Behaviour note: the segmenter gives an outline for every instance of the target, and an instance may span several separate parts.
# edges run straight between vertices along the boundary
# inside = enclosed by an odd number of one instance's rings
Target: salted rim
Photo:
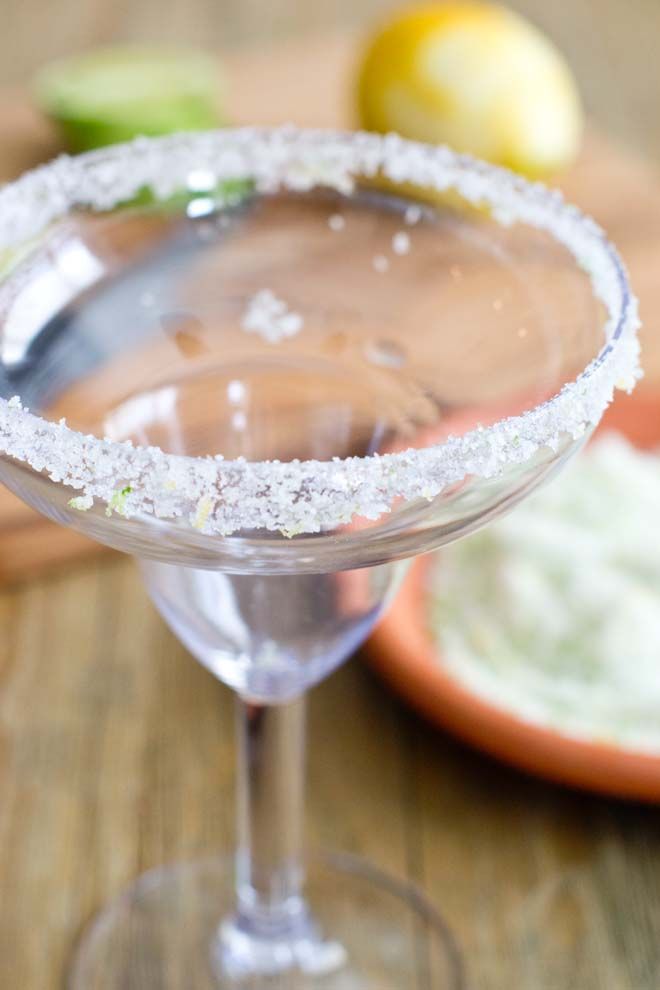
[[[72,158],[64,155],[0,190],[0,248],[12,247],[35,235],[75,205],[104,211],[134,196],[145,185],[163,199],[187,184],[192,174],[202,169],[216,181],[251,178],[260,192],[301,191],[325,185],[350,195],[354,178],[382,175],[396,183],[406,182],[437,190],[455,189],[468,203],[488,203],[496,220],[505,226],[520,221],[547,232],[565,246],[590,278],[594,293],[607,309],[603,348],[582,373],[554,396],[531,410],[427,448],[326,461],[256,462],[167,454],[157,447],[143,447],[84,434],[31,413],[16,398],[0,401],[0,452],[81,493],[69,502],[73,509],[87,510],[97,501],[126,518],[141,514],[184,521],[204,533],[228,535],[241,530],[266,529],[290,536],[336,528],[359,515],[373,520],[389,510],[394,500],[430,499],[468,474],[491,479],[509,465],[523,463],[543,447],[557,447],[563,435],[577,438],[599,420],[617,388],[631,390],[640,376],[637,307],[619,254],[595,222],[564,201],[560,193],[449,149],[408,141],[394,135],[286,129],[242,128],[138,140]]]

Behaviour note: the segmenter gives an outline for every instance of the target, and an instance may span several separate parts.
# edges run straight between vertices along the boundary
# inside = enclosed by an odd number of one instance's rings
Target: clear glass
[[[14,397],[47,420],[114,442],[93,461],[100,475],[112,469],[111,455],[123,441],[201,460],[207,471],[260,471],[264,462],[306,463],[332,481],[281,496],[320,509],[341,490],[353,466],[395,464],[388,456],[426,450],[542,405],[602,354],[606,311],[582,265],[547,232],[522,223],[503,225],[472,202],[404,182],[358,180],[354,188],[257,189],[243,182],[228,188],[208,173],[208,152],[176,190],[142,193],[102,209],[72,204],[13,247],[0,288],[0,397]],[[191,518],[130,510],[135,491],[122,475],[108,507],[98,498],[82,512],[73,489],[35,459],[0,456],[0,479],[40,512],[138,557],[149,593],[163,617],[197,660],[237,693],[237,845],[232,882],[226,860],[151,873],[100,916],[81,946],[70,977],[72,990],[146,990],[151,987],[356,990],[421,985],[452,990],[463,985],[455,947],[437,912],[415,890],[347,857],[315,867],[306,888],[303,849],[304,695],[362,643],[394,593],[407,558],[459,538],[513,506],[576,451],[595,423],[585,417],[585,426],[509,458],[493,446],[492,465],[485,471],[483,451],[439,491],[384,502],[376,485],[370,497],[375,510],[335,524],[292,533],[250,524],[223,535],[208,529],[209,504],[202,498]],[[219,497],[250,518],[261,495],[235,494],[229,481]],[[613,261],[622,308],[629,299],[624,273]],[[620,329],[613,307],[610,352]],[[461,161],[466,176],[484,167]],[[588,400],[588,376],[578,401]],[[88,158],[90,171],[104,158]]]

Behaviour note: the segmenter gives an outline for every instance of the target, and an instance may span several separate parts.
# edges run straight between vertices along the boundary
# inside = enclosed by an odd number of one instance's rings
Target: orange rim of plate
[[[469,744],[515,767],[562,784],[607,795],[660,803],[660,756],[613,745],[582,740],[522,719],[512,712],[485,701],[448,673],[438,660],[438,649],[427,626],[424,584],[430,561],[428,556],[415,561],[397,598],[370,638],[367,649],[370,663],[389,685],[424,716]],[[635,395],[620,397],[606,414],[598,431],[617,430],[642,450],[660,447],[660,393],[641,388]]]

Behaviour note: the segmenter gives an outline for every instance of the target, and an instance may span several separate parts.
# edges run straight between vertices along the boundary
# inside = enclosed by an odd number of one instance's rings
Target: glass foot
[[[462,990],[464,984],[459,956],[454,942],[441,917],[414,887],[386,876],[359,859],[346,855],[321,856],[310,864],[306,891],[316,916],[273,957],[272,947],[241,941],[240,928],[221,919],[231,917],[233,902],[233,861],[229,858],[167,867],[147,873],[97,917],[83,937],[70,970],[68,990],[404,990]],[[250,970],[248,959],[256,963]]]

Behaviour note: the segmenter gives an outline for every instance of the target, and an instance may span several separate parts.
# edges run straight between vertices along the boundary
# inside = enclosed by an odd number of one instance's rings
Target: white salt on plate
[[[443,549],[432,566],[431,622],[443,666],[475,694],[525,720],[585,740],[603,742],[660,754],[660,457],[637,451],[622,438],[611,434],[596,442],[559,478],[528,499],[509,515],[472,537]]]

